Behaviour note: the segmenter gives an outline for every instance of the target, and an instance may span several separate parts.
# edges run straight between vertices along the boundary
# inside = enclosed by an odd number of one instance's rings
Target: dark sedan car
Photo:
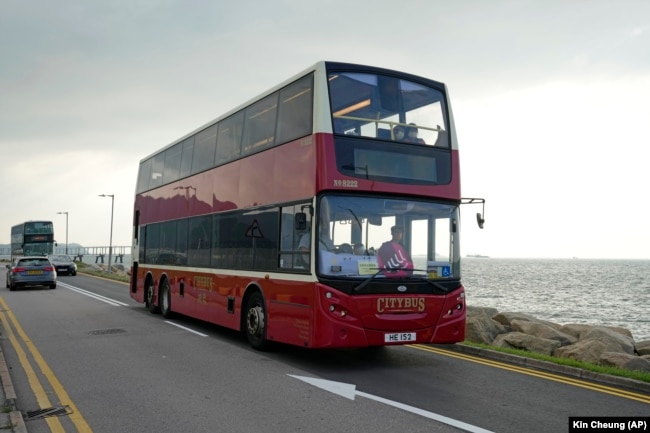
[[[47,286],[52,289],[56,289],[57,279],[57,274],[54,266],[47,257],[41,256],[30,256],[26,257],[21,257],[14,259],[11,265],[7,265],[7,269],[6,287],[12,291],[19,287],[32,286]]]
[[[65,274],[75,276],[77,272],[77,267],[73,260],[69,256],[64,254],[54,255],[49,256],[49,258],[53,265],[54,265],[58,275]]]

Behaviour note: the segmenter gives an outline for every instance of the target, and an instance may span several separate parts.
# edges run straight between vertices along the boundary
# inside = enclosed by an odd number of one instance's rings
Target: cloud
[[[3,66],[0,70],[0,148],[4,154],[0,181],[11,198],[0,215],[0,243],[8,242],[8,226],[23,219],[48,218],[60,223],[59,211],[70,211],[70,242],[107,244],[110,205],[97,194],[115,194],[115,244],[130,244],[134,186],[139,160],[322,59],[361,63],[403,70],[447,83],[451,92],[461,150],[464,194],[488,198],[486,230],[478,232],[471,220],[464,224],[463,243],[466,251],[494,255],[611,254],[648,257],[639,245],[650,243],[639,215],[645,214],[638,192],[649,183],[642,153],[647,146],[645,126],[650,115],[645,105],[650,87],[649,2],[632,0],[615,3],[602,0],[586,2],[504,0],[489,2],[468,0],[462,2],[414,1],[403,4],[385,0],[337,1],[316,5],[296,0],[237,3],[197,1],[191,6],[176,0],[97,3],[69,0],[59,2],[6,0],[0,15],[0,35]],[[633,225],[621,231],[621,214]],[[71,192],[60,193],[60,185],[71,188]],[[522,243],[522,232],[532,239]],[[570,254],[568,244],[580,251]]]

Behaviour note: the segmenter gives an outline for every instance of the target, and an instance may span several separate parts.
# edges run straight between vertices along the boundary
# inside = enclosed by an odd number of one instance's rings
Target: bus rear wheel
[[[161,313],[164,318],[169,318],[172,316],[171,303],[171,288],[168,280],[166,278],[163,282],[160,292],[160,296],[159,300],[160,308]]]
[[[264,350],[268,347],[268,342],[266,339],[266,327],[267,327],[265,306],[263,297],[260,292],[256,292],[251,295],[248,301],[244,312],[245,316],[245,331],[248,342],[255,350]]]

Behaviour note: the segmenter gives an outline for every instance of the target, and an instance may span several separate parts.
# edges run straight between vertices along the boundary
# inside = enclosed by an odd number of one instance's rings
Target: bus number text
[[[358,181],[356,180],[348,180],[334,179],[334,185],[335,187],[354,188],[358,188]]]

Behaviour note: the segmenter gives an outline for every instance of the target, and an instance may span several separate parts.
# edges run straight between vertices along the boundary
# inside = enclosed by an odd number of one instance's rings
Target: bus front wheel
[[[267,324],[266,319],[266,314],[263,296],[260,292],[254,292],[248,300],[245,311],[245,330],[248,342],[255,350],[263,350],[267,347],[268,343],[266,339],[266,328]]]
[[[155,304],[155,286],[152,279],[148,279],[146,285],[145,304],[148,310],[153,314],[160,312],[158,308]]]

